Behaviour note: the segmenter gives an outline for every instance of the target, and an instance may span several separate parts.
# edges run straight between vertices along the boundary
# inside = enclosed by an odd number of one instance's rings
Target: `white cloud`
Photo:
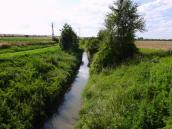
[[[80,32],[82,36],[91,36],[96,35],[98,30],[103,26],[105,16],[108,11],[108,8],[109,6],[112,2],[112,0],[80,0],[80,2],[74,6],[67,10],[63,10],[63,14],[67,16],[65,20],[65,22],[69,22],[74,27],[76,31]]]
[[[0,33],[5,33],[38,34],[51,34],[51,22],[54,21],[56,34],[59,34],[59,28],[60,30],[65,22],[71,24],[75,31],[81,34],[81,36],[94,36],[97,34],[98,30],[102,28],[104,22],[105,16],[109,10],[109,5],[113,4],[113,0],[0,0],[0,18],[1,16],[0,23]],[[172,0],[134,0],[140,2],[141,6],[139,8],[139,12],[145,17],[146,21],[146,28],[148,31],[143,34],[138,34],[139,36],[143,36],[147,38],[172,38],[171,34],[172,26],[172,15],[170,16],[166,14],[170,9],[172,12]]]
[[[0,23],[0,33],[14,33],[37,34],[51,34],[51,30],[50,25],[52,21],[55,23],[56,31],[58,31],[62,26],[66,22],[72,25],[77,32],[82,34],[82,36],[90,36],[95,35],[102,25],[104,21],[104,17],[108,9],[109,4],[112,3],[112,0],[79,0],[81,1],[75,0],[0,0],[0,14],[1,18]]]
[[[171,32],[172,26],[172,15],[170,16],[169,17],[168,11],[172,11],[172,0],[153,0],[144,4],[139,7],[139,11],[145,18],[146,22],[146,26],[147,32],[145,32],[144,34],[140,34],[138,35],[143,36],[147,38],[172,38]]]

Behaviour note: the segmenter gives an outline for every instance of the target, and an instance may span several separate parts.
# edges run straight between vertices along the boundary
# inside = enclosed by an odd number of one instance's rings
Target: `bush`
[[[135,45],[136,44],[130,43],[126,44],[122,46],[121,47],[119,43],[115,43],[118,41],[114,41],[112,37],[107,35],[106,39],[104,39],[104,44],[103,42],[101,48],[100,46],[100,50],[97,54],[96,52],[95,58],[93,62],[91,67],[91,71],[92,73],[97,72],[101,72],[103,69],[116,67],[117,66],[121,63],[123,62],[128,58],[130,58],[134,56],[138,51],[138,50]],[[108,37],[110,38],[107,38]]]
[[[127,59],[133,57],[136,52],[137,54],[137,49],[134,43],[134,39],[136,31],[144,31],[144,21],[142,17],[137,13],[137,9],[138,5],[133,2],[131,1],[133,0],[117,0],[114,4],[114,5],[110,7],[111,11],[107,16],[106,20],[105,21],[105,30],[101,30],[98,34],[100,40],[103,40],[105,47],[102,48],[98,54],[96,58],[100,57],[102,59],[95,59],[93,66],[93,69],[95,69],[95,71],[100,71],[100,69],[115,66],[120,63],[121,63]]]
[[[106,68],[110,68],[114,66],[116,66],[119,61],[118,60],[114,55],[112,48],[108,47],[109,48],[105,48],[100,51],[96,54],[91,66],[91,73],[95,73],[100,72],[104,69]]]
[[[66,23],[63,27],[61,34],[60,41],[60,47],[61,45],[62,49],[67,50],[73,50],[78,49],[79,46],[79,42],[78,38],[76,34],[73,30],[71,26],[67,24]]]

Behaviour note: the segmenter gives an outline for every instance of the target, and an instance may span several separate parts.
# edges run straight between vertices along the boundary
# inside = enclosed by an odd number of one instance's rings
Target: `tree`
[[[117,65],[122,62],[126,59],[132,57],[137,51],[137,49],[134,43],[135,35],[136,31],[144,31],[144,19],[139,15],[137,11],[138,5],[130,0],[116,0],[118,1],[114,2],[113,6],[110,7],[111,11],[107,16],[105,20],[105,29],[104,31],[100,31],[99,34],[100,40],[104,36],[103,40],[104,44],[102,48],[97,54],[93,63],[92,66],[93,71],[97,72],[102,70],[102,68],[112,67]]]
[[[110,7],[111,11],[112,12],[108,14],[106,21],[106,27],[111,34],[112,36],[113,42],[116,46],[119,51],[120,49],[120,53],[121,59],[124,59],[131,56],[136,52],[136,48],[134,44],[135,33],[138,31],[144,31],[144,19],[138,14],[137,10],[138,6],[137,3],[133,3],[132,0],[117,0],[117,2],[114,2],[114,5]]]
[[[78,46],[79,42],[78,38],[76,34],[73,30],[71,26],[67,24],[66,23],[63,27],[62,32],[61,30],[60,45],[64,50],[72,50],[77,49],[79,45]]]

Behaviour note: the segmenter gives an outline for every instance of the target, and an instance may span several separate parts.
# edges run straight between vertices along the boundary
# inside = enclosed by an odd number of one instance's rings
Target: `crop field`
[[[0,37],[0,54],[4,54],[16,52],[31,50],[43,48],[50,47],[56,45],[57,45],[56,42],[53,41],[52,42],[50,37]]]
[[[46,43],[44,44],[50,43],[54,43],[51,39],[51,37],[0,37],[0,48],[4,46],[4,47],[13,46],[18,46],[33,45],[43,44]]]
[[[14,44],[6,48],[0,48],[0,105],[0,129],[9,129],[13,128],[18,129],[29,129],[34,128],[43,122],[47,117],[50,111],[48,110],[53,105],[55,101],[59,101],[65,92],[69,87],[68,83],[70,83],[74,76],[80,63],[81,59],[81,52],[77,52],[72,54],[62,51],[59,45],[49,43],[50,39],[46,39],[37,38],[32,41],[32,39],[20,38],[5,38],[1,39],[1,43],[5,41]],[[31,43],[31,45],[18,46],[18,42],[25,43]],[[43,41],[46,45],[40,45]],[[15,44],[16,46],[12,46]]]
[[[81,111],[81,118],[78,124],[77,129],[144,129],[148,128],[155,129],[162,128],[167,129],[171,129],[172,113],[171,115],[172,107],[171,105],[172,101],[172,54],[169,52],[156,49],[141,49],[141,53],[134,58],[118,67],[113,69],[109,69],[105,70],[99,74],[92,74],[88,85],[83,94],[84,98],[84,105]]]
[[[156,49],[154,48],[158,49],[171,50],[172,50],[172,41],[136,41],[136,46],[140,48],[151,48]]]

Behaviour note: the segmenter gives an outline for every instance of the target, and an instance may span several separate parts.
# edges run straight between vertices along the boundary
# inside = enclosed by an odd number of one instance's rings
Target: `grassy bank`
[[[171,129],[171,118],[172,114],[171,113],[172,109],[171,104],[172,100],[171,95],[172,97],[172,56],[170,53],[158,50],[142,49],[142,54],[137,55],[135,58],[114,69],[105,70],[99,74],[92,74],[88,85],[84,93],[84,106],[80,114],[81,115],[79,123],[76,129],[153,129],[162,128]]]
[[[60,100],[65,92],[69,88],[69,84],[74,77],[78,67],[81,62],[81,52],[77,52],[69,54],[63,51],[57,46],[52,46],[54,47],[49,47],[30,50],[10,53],[4,54],[0,54],[0,105],[1,103],[0,110],[0,129],[30,129],[35,127],[43,122],[51,111],[49,110],[51,105],[55,102]]]

